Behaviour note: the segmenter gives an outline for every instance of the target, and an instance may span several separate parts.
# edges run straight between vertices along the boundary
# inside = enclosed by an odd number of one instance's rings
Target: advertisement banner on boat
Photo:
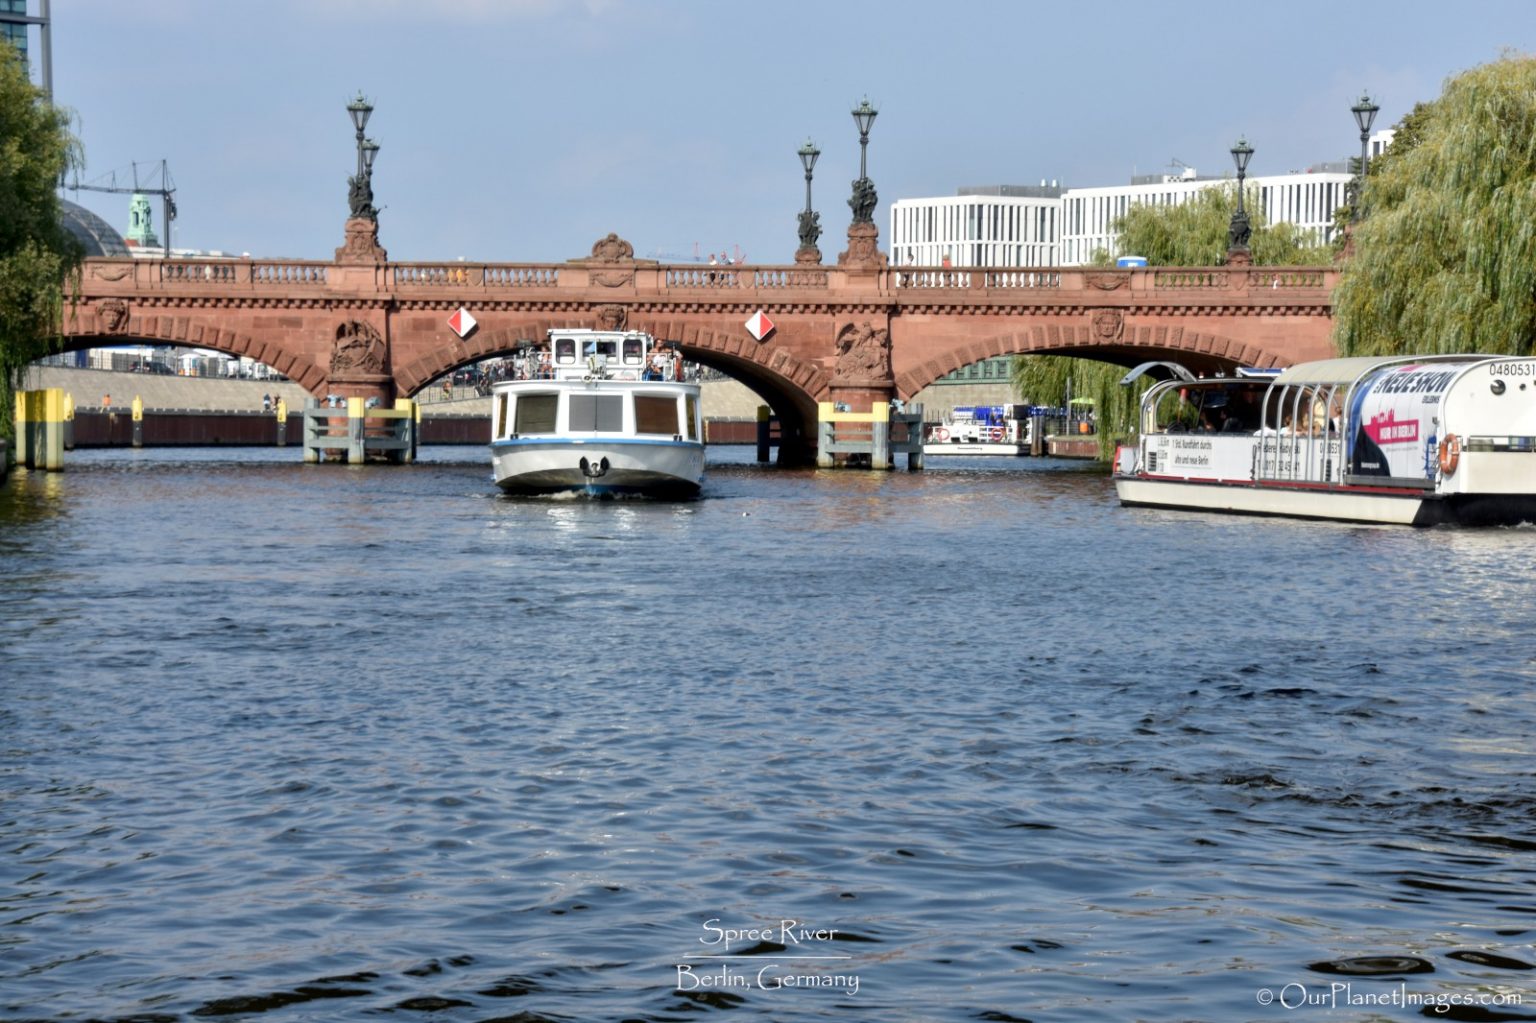
[[[1442,401],[1449,385],[1464,366],[1440,364],[1399,367],[1382,371],[1357,390],[1349,418],[1354,427],[1350,457],[1351,471],[1357,475],[1372,475],[1397,478],[1431,478],[1434,474]]]

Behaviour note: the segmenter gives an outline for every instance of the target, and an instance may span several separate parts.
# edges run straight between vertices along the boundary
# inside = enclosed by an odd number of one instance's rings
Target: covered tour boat
[[[594,495],[692,496],[699,492],[704,466],[703,428],[699,384],[681,381],[681,360],[675,348],[637,331],[549,330],[548,346],[529,361],[534,379],[501,382],[492,389],[491,455],[495,482],[505,493],[579,492]]]
[[[1138,443],[1117,450],[1113,479],[1121,504],[1378,523],[1491,525],[1536,522],[1536,358],[1469,355],[1388,358],[1343,358],[1300,364],[1269,375],[1191,380],[1186,370],[1149,388],[1142,400]],[[1138,367],[1122,382],[1129,383],[1144,367]]]

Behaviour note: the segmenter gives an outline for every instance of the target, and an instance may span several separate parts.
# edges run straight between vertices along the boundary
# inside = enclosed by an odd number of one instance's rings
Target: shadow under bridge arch
[[[685,360],[720,372],[753,391],[779,420],[780,436],[778,459],[779,465],[814,465],[818,404],[828,392],[831,379],[823,369],[795,358],[789,351],[745,340],[738,334],[695,329],[676,330],[663,323],[631,322],[631,329],[644,330],[661,341],[676,345]]]

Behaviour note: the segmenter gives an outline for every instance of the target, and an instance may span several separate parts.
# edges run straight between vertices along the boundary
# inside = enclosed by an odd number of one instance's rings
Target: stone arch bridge
[[[1240,365],[1271,367],[1330,355],[1332,268],[889,268],[881,257],[847,265],[669,265],[634,258],[631,245],[610,234],[586,257],[561,263],[391,262],[339,252],[335,261],[227,259],[89,259],[84,263],[78,300],[65,306],[64,350],[128,342],[198,346],[267,363],[317,396],[334,393],[391,400],[416,394],[437,377],[480,359],[512,352],[522,340],[542,341],[548,328],[599,327],[643,330],[677,344],[686,358],[723,372],[752,388],[779,415],[788,447],[814,444],[817,402],[839,400],[858,412],[890,398],[909,399],[941,376],[987,357],[1024,353],[1067,354],[1127,365],[1163,358],[1209,372]],[[449,317],[463,307],[479,324],[463,339],[450,328]],[[759,311],[775,325],[760,341],[745,325]]]

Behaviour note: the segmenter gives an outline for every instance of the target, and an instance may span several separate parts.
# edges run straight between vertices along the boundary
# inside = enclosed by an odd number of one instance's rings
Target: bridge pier
[[[894,468],[896,453],[906,453],[908,470],[915,471],[923,469],[922,444],[922,409],[920,405],[911,410],[898,410],[889,399],[870,403],[868,412],[855,412],[847,402],[823,402],[818,404],[818,441],[816,462],[817,468],[858,467],[886,470]]]

